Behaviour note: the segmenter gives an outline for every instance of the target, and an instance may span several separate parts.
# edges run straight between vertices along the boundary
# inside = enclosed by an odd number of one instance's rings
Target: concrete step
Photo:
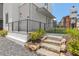
[[[8,36],[7,34],[6,38],[15,42],[20,45],[24,46],[24,45],[27,41],[27,35],[20,34],[16,33],[8,33]]]
[[[47,43],[41,43],[41,47],[44,48],[45,48],[51,51],[58,53],[60,53],[60,46],[55,45]]]
[[[47,43],[56,44],[54,45],[59,45],[60,46],[61,45],[61,41],[54,40],[47,38],[48,39],[44,39],[43,42]]]
[[[42,48],[39,49],[35,52],[40,55],[47,56],[59,56],[59,54],[46,49]]]

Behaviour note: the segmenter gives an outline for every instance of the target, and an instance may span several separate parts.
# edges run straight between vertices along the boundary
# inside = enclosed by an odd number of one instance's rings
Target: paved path
[[[0,56],[36,56],[36,54],[32,52],[31,52],[27,49],[26,49],[23,47],[17,44],[16,43],[5,38],[1,38],[0,36]]]

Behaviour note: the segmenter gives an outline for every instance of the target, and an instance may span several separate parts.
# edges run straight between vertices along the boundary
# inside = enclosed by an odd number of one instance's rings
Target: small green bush
[[[8,32],[5,30],[0,30],[0,35],[1,37],[5,37],[6,36]]]
[[[54,28],[46,32],[53,33],[57,33],[62,34],[66,34],[66,29],[64,28]]]
[[[30,32],[31,41],[36,41],[39,37],[37,36],[39,36],[38,32],[32,32],[31,34]]]
[[[79,30],[75,29],[67,29],[67,33],[70,37],[71,36],[72,39],[79,39]]]
[[[35,31],[39,33],[39,37],[41,37],[46,33],[44,29],[37,29],[39,30]]]
[[[33,42],[41,38],[45,33],[46,32],[42,29],[37,29],[39,30],[35,30],[37,31],[35,32],[30,33],[30,38],[32,42]]]
[[[77,55],[79,56],[79,40],[77,39],[78,40],[74,39],[70,39],[67,43],[67,51],[68,51],[74,55],[78,56]]]
[[[79,30],[75,29],[67,29],[67,32],[70,37],[70,40],[67,41],[67,51],[68,51],[74,55],[79,55]]]

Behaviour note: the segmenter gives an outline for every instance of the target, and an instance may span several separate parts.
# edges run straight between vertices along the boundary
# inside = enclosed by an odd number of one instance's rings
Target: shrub
[[[42,29],[39,29],[35,32],[30,33],[30,38],[32,42],[34,42],[40,39],[45,33],[46,32]]]
[[[30,32],[31,41],[35,41],[39,38],[38,35],[40,35],[36,32],[32,32],[31,34]]]
[[[51,33],[55,33],[66,34],[66,29],[64,28],[54,28],[48,31],[47,32]]]
[[[39,30],[35,31],[39,33],[39,37],[41,37],[46,33],[45,30],[41,29],[37,29]]]
[[[1,30],[0,32],[0,36],[3,37],[5,37],[7,35],[7,31],[5,30]]]
[[[79,30],[75,29],[67,29],[67,34],[71,36],[72,39],[79,39]]]
[[[79,40],[77,39],[78,40],[74,39],[70,39],[67,43],[67,51],[68,51],[74,55],[79,55]]]
[[[68,51],[74,55],[79,55],[79,31],[76,29],[67,29],[67,32],[70,37],[71,37],[70,40],[67,41],[67,51]]]

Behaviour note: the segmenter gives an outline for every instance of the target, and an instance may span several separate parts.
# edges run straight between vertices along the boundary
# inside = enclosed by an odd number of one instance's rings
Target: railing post
[[[44,30],[46,30],[45,26],[45,22],[44,25]]]
[[[41,29],[41,22],[39,22],[39,29]]]
[[[27,34],[28,32],[28,18],[27,20]]]
[[[19,22],[21,21],[18,21],[18,31],[20,31],[20,27],[19,29],[20,25]]]
[[[9,22],[8,24],[8,32],[9,30]]]
[[[13,21],[12,23],[12,32],[13,30]]]

